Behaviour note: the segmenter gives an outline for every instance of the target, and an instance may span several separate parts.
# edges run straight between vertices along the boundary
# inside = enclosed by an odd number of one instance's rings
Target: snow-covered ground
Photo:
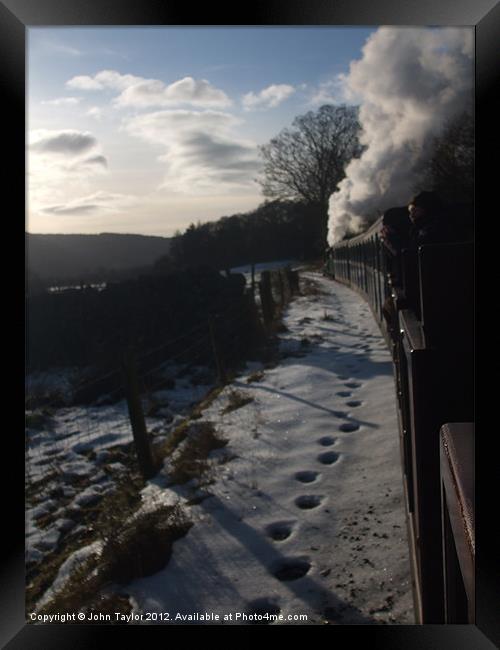
[[[26,532],[26,562],[32,566],[43,562],[49,553],[56,552],[65,535],[76,535],[82,527],[77,524],[81,508],[97,503],[105,494],[114,489],[115,485],[131,469],[115,459],[127,457],[121,451],[133,441],[127,406],[123,399],[113,404],[97,406],[59,407],[35,427],[26,427],[26,484],[27,492],[25,522]],[[165,438],[206,393],[211,385],[198,382],[191,384],[192,376],[198,374],[198,379],[207,373],[206,368],[191,369],[191,376],[179,377],[184,368],[167,363],[163,368],[163,376],[171,378],[176,377],[172,388],[154,391],[151,396],[157,407],[154,417],[146,417],[147,428],[158,442]],[[34,391],[38,388],[71,399],[71,380],[76,373],[62,370],[50,373],[38,373],[29,377],[29,389]],[[147,413],[148,401],[145,397],[144,404]],[[39,410],[27,415],[40,415]],[[43,520],[50,516],[50,524]]]
[[[209,613],[212,622],[230,624],[251,623],[244,616],[271,614],[284,617],[272,624],[355,624],[386,623],[409,624],[414,622],[403,502],[394,381],[389,352],[367,304],[353,291],[313,272],[301,274],[301,279],[320,290],[294,299],[284,316],[287,332],[280,334],[283,357],[276,367],[264,370],[260,381],[246,381],[260,366],[250,365],[247,373],[225,389],[203,414],[230,443],[211,454],[216,481],[203,489],[205,498],[196,505],[186,505],[186,487],[167,487],[160,474],[142,491],[145,504],[151,500],[181,503],[195,524],[185,537],[175,542],[169,565],[155,575],[134,581],[125,588],[136,613],[155,613],[157,624],[169,617],[169,622],[186,623]],[[254,399],[236,411],[222,413],[233,390]]]
[[[264,262],[255,264],[254,274],[255,272],[255,280],[258,281],[260,277],[260,273],[263,271],[273,271],[287,267],[293,269],[297,269],[301,264],[295,260],[280,260],[278,261]],[[251,264],[238,267],[234,267],[230,269],[231,273],[236,274],[243,274],[248,288],[251,284],[251,280],[252,276],[251,271]],[[256,303],[260,306],[260,296],[258,290],[255,296]]]
[[[298,262],[295,260],[281,260],[279,261],[264,262],[255,264],[255,274],[259,273],[265,270],[274,270],[282,268],[289,266],[293,268],[297,268]],[[243,266],[231,268],[231,273],[241,273],[247,275],[251,275],[251,265],[248,264]]]

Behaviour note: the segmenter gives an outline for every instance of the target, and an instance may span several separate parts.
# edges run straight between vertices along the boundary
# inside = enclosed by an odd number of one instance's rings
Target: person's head
[[[435,216],[441,212],[443,207],[442,201],[436,193],[431,191],[422,191],[411,199],[408,205],[408,211],[410,219],[414,223],[421,220],[426,217]]]

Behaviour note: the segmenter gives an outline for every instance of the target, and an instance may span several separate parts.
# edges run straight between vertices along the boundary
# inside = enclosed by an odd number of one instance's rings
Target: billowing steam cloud
[[[351,63],[350,71],[345,80],[346,90],[360,105],[360,120],[363,132],[362,141],[366,148],[361,157],[351,162],[346,171],[346,176],[330,199],[328,244],[332,245],[343,237],[347,229],[357,230],[365,218],[372,219],[387,208],[406,203],[412,195],[422,165],[430,155],[432,140],[458,112],[472,108],[473,92],[473,31],[468,28],[402,28],[382,27],[369,38],[363,49],[363,59]]]

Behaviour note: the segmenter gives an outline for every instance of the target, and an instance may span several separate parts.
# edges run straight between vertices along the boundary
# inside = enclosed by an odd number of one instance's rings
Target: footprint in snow
[[[296,580],[307,574],[311,567],[310,562],[302,558],[285,558],[275,565],[272,571],[273,575],[280,581],[289,581]]]
[[[361,387],[362,384],[358,382],[348,382],[344,384],[347,388],[357,388]]]
[[[323,500],[323,497],[319,495],[303,495],[295,498],[295,504],[301,509],[311,509],[315,508],[319,506]]]
[[[295,521],[281,521],[279,522],[275,522],[267,526],[266,529],[267,534],[275,541],[282,541],[286,539],[291,535]]]
[[[276,603],[269,599],[261,598],[249,603],[248,608],[246,613],[249,615],[264,616],[268,614],[271,615],[279,615],[281,611],[280,607]],[[259,621],[258,617],[256,620],[251,620],[249,624],[256,624],[265,625],[271,622],[268,618],[263,618]]]
[[[303,483],[309,483],[313,482],[318,479],[320,475],[319,472],[313,471],[301,471],[295,474],[295,479]]]
[[[317,457],[318,461],[326,465],[330,465],[334,463],[338,460],[339,456],[339,454],[335,452],[331,451],[330,452],[326,452],[321,454]]]
[[[353,394],[351,392],[347,391],[339,391],[341,392],[337,392],[336,395],[342,397],[349,397]]]
[[[334,444],[336,440],[334,437],[328,436],[324,436],[318,440],[318,443],[323,446],[330,446]]]
[[[353,400],[346,402],[346,406],[353,407],[357,407],[362,405],[362,401],[356,400]]]
[[[353,432],[359,429],[360,425],[354,422],[346,422],[348,423],[344,423],[339,426],[339,430],[343,432]]]

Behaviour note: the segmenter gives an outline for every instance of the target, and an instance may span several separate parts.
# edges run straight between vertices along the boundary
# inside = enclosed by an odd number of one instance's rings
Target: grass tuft
[[[200,479],[208,473],[209,467],[208,457],[211,451],[224,447],[228,444],[228,440],[218,435],[213,424],[207,421],[190,423],[187,437],[182,446],[180,446],[171,461],[169,468],[169,480],[171,484],[183,484],[194,478]]]
[[[253,401],[254,401],[254,398],[250,396],[246,396],[242,393],[235,390],[230,390],[228,397],[228,404],[221,412],[221,414],[225,414],[236,410],[240,408]]]
[[[193,523],[188,522],[178,505],[162,505],[149,512],[140,513],[119,523],[118,526],[113,525],[109,526],[104,538],[105,544],[99,560],[99,569],[106,580],[125,585],[134,579],[151,575],[161,570],[169,561],[171,554],[173,542],[186,534]],[[112,519],[107,523],[112,523]]]
[[[52,421],[49,414],[39,411],[35,411],[33,412],[27,412],[25,416],[25,424],[26,428],[30,429],[41,430],[50,426]]]
[[[193,524],[187,519],[178,505],[161,505],[150,511],[139,511],[140,496],[122,491],[107,502],[108,507],[102,511],[95,527],[103,544],[100,554],[92,556],[81,562],[61,588],[54,594],[49,602],[39,609],[39,613],[48,614],[64,611],[101,611],[105,608],[120,607],[114,610],[126,613],[130,610],[127,604],[127,599],[114,593],[105,593],[110,585],[125,585],[134,579],[151,575],[161,570],[169,561],[174,541],[185,535]],[[28,607],[33,607],[32,593]],[[51,585],[51,580],[45,587]],[[69,552],[64,559],[70,556]]]
[[[266,374],[262,371],[255,371],[247,378],[246,383],[249,384],[255,382],[259,382],[263,380]]]
[[[317,283],[307,278],[303,278],[301,284],[301,295],[306,296],[312,296],[325,295],[325,292],[318,287]]]

